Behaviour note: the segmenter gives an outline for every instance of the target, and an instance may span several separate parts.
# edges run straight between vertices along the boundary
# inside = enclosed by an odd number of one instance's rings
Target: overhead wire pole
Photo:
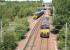
[[[55,14],[54,11],[54,5],[53,7],[53,21],[54,19]]]
[[[1,26],[1,31],[0,35],[1,39],[1,42],[3,42],[3,37],[2,30],[3,32],[2,25],[2,18],[1,20],[1,24],[0,22]]]
[[[67,50],[67,21],[65,27],[66,27],[65,34],[65,50]]]
[[[67,23],[66,21],[65,28],[65,46],[64,50],[68,50],[67,47],[67,38],[68,28]],[[55,9],[53,5],[53,21],[54,19],[55,13]]]

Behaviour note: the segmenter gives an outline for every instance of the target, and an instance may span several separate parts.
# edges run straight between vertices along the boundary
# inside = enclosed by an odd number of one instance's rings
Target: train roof
[[[38,11],[34,14],[44,13],[44,11],[42,9],[41,11]]]
[[[42,25],[49,25],[49,18],[48,17],[44,17],[42,21]]]

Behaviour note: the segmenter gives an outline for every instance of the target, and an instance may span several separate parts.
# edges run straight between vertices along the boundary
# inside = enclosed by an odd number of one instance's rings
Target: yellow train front
[[[34,21],[35,20],[39,17],[38,16],[34,14],[33,17]]]
[[[42,21],[42,23],[40,29],[40,37],[43,38],[49,38],[49,34],[50,30],[49,25],[49,19],[48,21],[49,18],[48,17],[44,17]]]
[[[44,11],[40,10],[42,11],[39,11],[33,14],[33,19],[35,20],[42,16],[44,13]]]
[[[40,33],[41,31],[40,36],[40,37],[45,38],[49,38],[49,34],[50,30],[48,26],[47,28],[47,25],[42,25],[41,28]]]

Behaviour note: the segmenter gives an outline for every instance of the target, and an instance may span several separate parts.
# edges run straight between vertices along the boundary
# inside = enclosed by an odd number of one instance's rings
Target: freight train
[[[42,16],[44,13],[44,11],[42,10],[40,11],[39,11],[35,13],[34,12],[33,19],[35,20]]]
[[[43,38],[49,38],[50,27],[49,26],[49,18],[48,17],[44,17],[42,21],[41,27],[39,28],[41,28],[40,33],[40,37]]]

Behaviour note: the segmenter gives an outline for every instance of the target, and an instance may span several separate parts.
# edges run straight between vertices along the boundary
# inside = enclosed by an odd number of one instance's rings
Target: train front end
[[[49,31],[49,26],[45,25],[42,25],[41,28],[40,33],[41,31],[40,36],[42,38],[49,38],[49,33],[50,29]]]

